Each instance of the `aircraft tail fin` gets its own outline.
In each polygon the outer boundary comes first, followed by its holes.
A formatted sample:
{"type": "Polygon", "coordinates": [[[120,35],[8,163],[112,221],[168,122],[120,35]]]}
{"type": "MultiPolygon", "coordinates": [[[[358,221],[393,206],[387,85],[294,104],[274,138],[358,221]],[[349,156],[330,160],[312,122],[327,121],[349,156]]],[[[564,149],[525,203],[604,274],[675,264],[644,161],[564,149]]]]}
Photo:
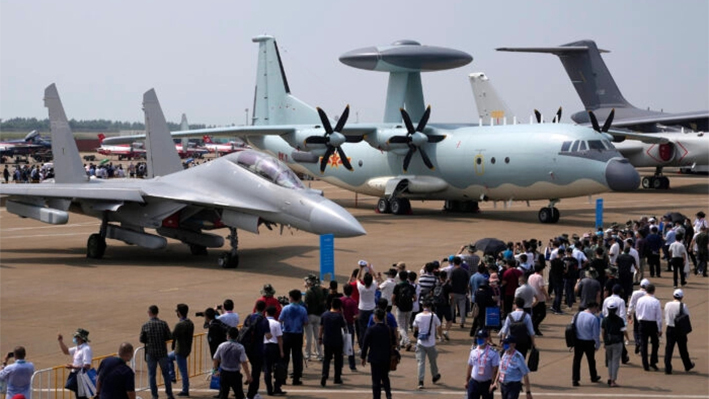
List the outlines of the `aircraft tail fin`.
{"type": "Polygon", "coordinates": [[[60,98],[55,84],[51,84],[45,89],[44,98],[44,103],[48,110],[52,142],[52,152],[54,156],[53,165],[55,172],[55,182],[60,183],[83,183],[89,181],[79,153],[77,145],[70,127],[60,98]]]}
{"type": "Polygon", "coordinates": [[[98,134],[99,144],[103,144],[102,143],[106,136],[102,133],[100,133],[98,134]]]}
{"type": "Polygon", "coordinates": [[[211,144],[213,143],[211,137],[208,135],[204,135],[203,138],[204,143],[211,144]]]}
{"type": "Polygon", "coordinates": [[[185,113],[183,113],[181,119],[181,123],[180,128],[182,131],[189,130],[189,124],[185,113]]]}
{"type": "Polygon", "coordinates": [[[148,177],[164,176],[184,169],[178,155],[162,110],[159,103],[155,90],[152,89],[144,93],[143,102],[143,107],[145,114],[146,138],[145,142],[146,146],[146,159],[147,163],[148,177]]]}
{"type": "Polygon", "coordinates": [[[483,123],[488,125],[492,122],[496,125],[507,123],[512,124],[515,117],[514,113],[510,110],[506,103],[502,100],[487,76],[481,72],[471,73],[469,77],[472,89],[474,95],[479,116],[483,123]]]}
{"type": "Polygon", "coordinates": [[[259,43],[259,48],[257,74],[252,121],[252,125],[310,124],[321,123],[316,109],[306,104],[291,94],[275,38],[271,36],[262,35],[252,39],[254,43],[259,43]]]}
{"type": "Polygon", "coordinates": [[[599,49],[593,40],[581,40],[556,47],[506,48],[498,48],[499,51],[542,53],[550,53],[558,56],[584,105],[587,110],[594,110],[600,108],[634,108],[622,95],[600,54],[609,52],[599,49]]]}

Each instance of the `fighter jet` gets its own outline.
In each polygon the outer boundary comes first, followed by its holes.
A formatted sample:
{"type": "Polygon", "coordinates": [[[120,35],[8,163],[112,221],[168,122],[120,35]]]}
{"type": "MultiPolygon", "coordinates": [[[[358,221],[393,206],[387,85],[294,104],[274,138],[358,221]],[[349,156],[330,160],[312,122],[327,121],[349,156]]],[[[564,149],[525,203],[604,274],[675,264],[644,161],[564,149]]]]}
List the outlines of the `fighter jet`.
{"type": "Polygon", "coordinates": [[[0,156],[10,156],[29,155],[44,149],[50,148],[51,144],[48,140],[44,139],[37,130],[33,130],[26,135],[24,139],[12,140],[8,140],[0,142],[0,156]]]}
{"type": "Polygon", "coordinates": [[[656,170],[654,176],[643,176],[642,181],[643,188],[669,189],[669,178],[662,175],[663,167],[670,166],[689,167],[693,169],[698,165],[706,170],[709,161],[707,150],[709,143],[704,133],[709,129],[709,110],[678,113],[670,113],[640,109],[629,103],[621,93],[600,54],[610,52],[599,48],[593,40],[582,40],[555,47],[505,47],[496,49],[500,51],[555,54],[559,57],[586,110],[574,113],[570,118],[577,123],[585,125],[592,125],[597,117],[596,125],[608,124],[607,132],[616,136],[615,141],[619,143],[625,138],[622,134],[633,132],[653,133],[655,140],[651,137],[642,143],[634,141],[617,145],[618,149],[636,166],[655,166],[656,170]]]}
{"type": "Polygon", "coordinates": [[[52,224],[67,223],[69,210],[102,219],[100,231],[90,236],[87,243],[87,258],[102,258],[106,249],[106,237],[153,249],[166,247],[166,237],[176,239],[189,245],[194,255],[206,254],[206,249],[224,246],[224,237],[204,232],[221,228],[229,228],[231,249],[220,257],[222,267],[236,267],[239,263],[237,248],[237,228],[258,234],[259,225],[283,225],[317,234],[333,234],[339,238],[366,234],[359,222],[341,207],[323,197],[320,191],[307,189],[287,166],[265,154],[248,150],[226,156],[193,168],[183,169],[154,90],[147,91],[143,98],[146,123],[146,150],[149,179],[88,179],[55,85],[46,87],[44,101],[49,111],[56,178],[54,182],[45,184],[1,185],[0,194],[9,196],[6,204],[8,212],[52,224]],[[157,234],[148,233],[145,229],[155,229],[157,234]]]}
{"type": "MultiPolygon", "coordinates": [[[[440,124],[427,124],[432,108],[424,106],[420,73],[462,66],[473,60],[470,55],[456,50],[424,45],[408,40],[381,47],[371,47],[352,51],[339,58],[344,64],[363,69],[390,72],[384,123],[346,125],[350,107],[345,109],[334,127],[323,110],[311,107],[291,94],[275,40],[271,35],[253,38],[259,45],[259,53],[253,121],[255,126],[234,126],[173,133],[173,137],[212,135],[217,136],[246,136],[253,147],[277,156],[294,169],[351,191],[379,197],[377,209],[380,213],[409,214],[412,200],[444,200],[446,210],[459,212],[478,211],[478,201],[521,201],[548,199],[550,203],[539,210],[539,220],[545,224],[559,221],[559,211],[554,205],[562,198],[596,194],[611,190],[623,191],[636,189],[640,183],[638,174],[607,140],[588,128],[561,124],[553,125],[483,126],[440,124]],[[584,142],[585,150],[561,151],[563,143],[569,141],[584,142]]],[[[135,140],[139,136],[116,139],[135,140]]]]}

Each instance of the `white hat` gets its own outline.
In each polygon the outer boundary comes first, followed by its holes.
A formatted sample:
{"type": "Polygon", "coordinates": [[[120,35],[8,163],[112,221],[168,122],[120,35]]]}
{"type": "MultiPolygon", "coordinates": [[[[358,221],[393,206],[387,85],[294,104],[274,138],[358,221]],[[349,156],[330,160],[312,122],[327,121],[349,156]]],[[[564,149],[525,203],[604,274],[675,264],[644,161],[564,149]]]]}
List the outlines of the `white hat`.
{"type": "Polygon", "coordinates": [[[366,260],[359,260],[358,263],[359,266],[367,266],[367,264],[368,264],[366,260]]]}
{"type": "Polygon", "coordinates": [[[644,278],[645,279],[642,279],[640,283],[640,287],[645,288],[650,284],[650,281],[648,279],[644,278]]]}
{"type": "Polygon", "coordinates": [[[684,295],[682,289],[675,289],[673,293],[673,297],[676,298],[683,298],[684,295]]]}
{"type": "Polygon", "coordinates": [[[648,219],[648,222],[651,223],[655,223],[656,221],[657,220],[653,217],[652,217],[648,219]]]}
{"type": "Polygon", "coordinates": [[[608,309],[617,309],[618,306],[617,303],[613,302],[609,302],[608,307],[608,309]]]}

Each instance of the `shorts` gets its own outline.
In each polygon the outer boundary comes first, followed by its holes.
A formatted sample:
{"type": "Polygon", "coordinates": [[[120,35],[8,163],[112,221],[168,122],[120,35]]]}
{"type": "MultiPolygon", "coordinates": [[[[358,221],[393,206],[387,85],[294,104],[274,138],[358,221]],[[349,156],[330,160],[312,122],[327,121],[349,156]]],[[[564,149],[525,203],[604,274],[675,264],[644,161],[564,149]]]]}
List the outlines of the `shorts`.
{"type": "Polygon", "coordinates": [[[446,322],[447,321],[452,321],[451,306],[449,305],[437,305],[435,311],[436,316],[438,316],[439,320],[443,321],[445,317],[446,322]]]}

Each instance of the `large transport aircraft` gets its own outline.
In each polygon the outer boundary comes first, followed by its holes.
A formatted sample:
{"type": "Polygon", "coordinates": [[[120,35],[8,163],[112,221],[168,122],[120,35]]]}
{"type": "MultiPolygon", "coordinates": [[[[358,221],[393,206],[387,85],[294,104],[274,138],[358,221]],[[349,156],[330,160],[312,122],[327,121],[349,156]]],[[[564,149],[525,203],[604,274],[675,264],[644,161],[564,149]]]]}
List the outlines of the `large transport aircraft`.
{"type": "Polygon", "coordinates": [[[287,166],[266,154],[254,151],[244,151],[232,154],[195,167],[184,169],[178,156],[154,90],[145,93],[143,99],[146,123],[146,150],[149,179],[88,179],[56,88],[53,84],[46,88],[44,100],[49,111],[56,178],[54,182],[39,184],[1,185],[0,194],[9,196],[6,203],[7,212],[52,224],[65,224],[68,220],[68,211],[85,214],[102,220],[100,231],[90,236],[87,243],[87,258],[102,258],[106,248],[106,237],[152,249],[159,249],[166,246],[169,237],[189,245],[194,255],[206,254],[207,249],[224,246],[224,237],[204,232],[228,227],[231,250],[221,255],[219,263],[224,267],[237,267],[239,262],[237,228],[257,234],[260,224],[270,228],[274,225],[288,226],[316,234],[333,234],[339,238],[366,234],[359,222],[343,208],[323,196],[321,191],[307,189],[287,166]],[[157,234],[146,233],[145,229],[155,229],[157,234]]]}
{"type": "Polygon", "coordinates": [[[656,170],[654,175],[642,177],[642,186],[646,188],[665,189],[669,188],[669,179],[661,174],[664,166],[677,166],[694,170],[709,170],[709,143],[704,133],[709,130],[709,110],[678,113],[671,113],[640,109],[629,103],[621,93],[601,55],[610,51],[599,49],[595,42],[591,40],[583,40],[554,47],[505,47],[496,49],[500,51],[539,53],[549,53],[559,57],[586,110],[572,114],[571,118],[574,122],[585,125],[592,125],[590,110],[600,123],[612,120],[610,133],[631,131],[649,133],[666,133],[658,136],[669,138],[665,143],[656,143],[648,142],[643,145],[636,142],[617,145],[618,149],[637,167],[654,166],[656,170]]]}
{"type": "Polygon", "coordinates": [[[409,214],[412,200],[443,200],[449,211],[478,211],[478,201],[523,201],[549,199],[548,205],[540,209],[538,216],[541,223],[553,223],[559,221],[559,210],[553,206],[562,198],[590,195],[612,190],[623,191],[635,190],[639,184],[639,176],[632,166],[613,147],[608,140],[586,127],[558,124],[503,126],[479,126],[455,124],[427,124],[431,109],[424,106],[420,72],[447,69],[464,65],[473,60],[467,53],[439,47],[424,46],[412,41],[401,41],[385,47],[360,49],[345,54],[340,59],[343,63],[359,68],[390,72],[384,123],[346,125],[350,107],[345,109],[334,128],[324,111],[309,106],[291,94],[275,40],[272,36],[260,36],[253,39],[259,46],[258,66],[253,119],[253,126],[202,129],[173,133],[173,137],[200,137],[205,134],[246,137],[252,146],[277,156],[298,172],[305,173],[351,191],[379,197],[377,208],[380,213],[409,214]],[[562,151],[563,144],[569,141],[585,142],[584,150],[562,151]]]}

